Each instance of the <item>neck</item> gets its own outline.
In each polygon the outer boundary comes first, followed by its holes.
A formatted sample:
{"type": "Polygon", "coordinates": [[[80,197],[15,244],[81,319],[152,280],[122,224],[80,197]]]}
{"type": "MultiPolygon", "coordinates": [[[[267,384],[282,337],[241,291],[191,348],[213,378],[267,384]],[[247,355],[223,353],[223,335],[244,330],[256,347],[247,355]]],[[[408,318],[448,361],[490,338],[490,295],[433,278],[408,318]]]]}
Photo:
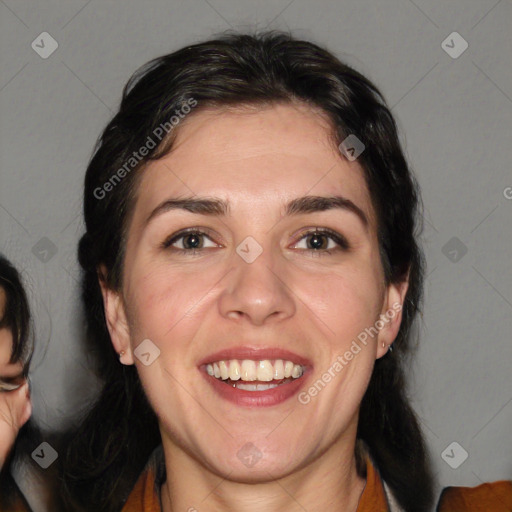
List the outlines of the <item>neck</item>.
{"type": "Polygon", "coordinates": [[[255,483],[249,483],[235,480],[234,475],[222,475],[212,472],[174,444],[163,441],[164,450],[167,478],[161,489],[163,512],[187,511],[192,512],[279,512],[283,510],[290,512],[318,512],[328,510],[355,512],[366,482],[365,478],[358,475],[354,451],[355,437],[350,444],[340,439],[325,452],[303,467],[288,474],[276,478],[268,471],[268,478],[255,483]]]}

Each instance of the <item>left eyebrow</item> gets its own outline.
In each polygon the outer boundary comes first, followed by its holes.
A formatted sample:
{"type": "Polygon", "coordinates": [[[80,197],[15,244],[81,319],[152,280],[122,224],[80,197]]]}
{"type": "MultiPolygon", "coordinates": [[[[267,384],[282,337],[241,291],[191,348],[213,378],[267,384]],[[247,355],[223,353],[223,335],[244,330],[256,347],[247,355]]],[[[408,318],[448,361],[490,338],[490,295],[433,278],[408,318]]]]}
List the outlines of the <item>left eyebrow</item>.
{"type": "Polygon", "coordinates": [[[350,200],[340,195],[334,196],[305,196],[294,199],[286,205],[285,216],[295,215],[329,210],[332,209],[340,209],[349,211],[355,214],[363,224],[366,230],[368,227],[369,223],[368,219],[363,210],[350,200]]]}
{"type": "MultiPolygon", "coordinates": [[[[350,200],[340,195],[334,196],[305,196],[293,199],[285,205],[284,216],[290,216],[311,213],[333,209],[340,209],[354,213],[360,220],[367,230],[369,223],[368,219],[363,210],[350,200]]],[[[145,226],[157,216],[174,209],[179,209],[188,211],[195,214],[211,216],[224,216],[229,214],[230,210],[229,201],[218,199],[198,198],[191,197],[179,199],[168,199],[159,204],[151,213],[145,221],[145,226]]]]}

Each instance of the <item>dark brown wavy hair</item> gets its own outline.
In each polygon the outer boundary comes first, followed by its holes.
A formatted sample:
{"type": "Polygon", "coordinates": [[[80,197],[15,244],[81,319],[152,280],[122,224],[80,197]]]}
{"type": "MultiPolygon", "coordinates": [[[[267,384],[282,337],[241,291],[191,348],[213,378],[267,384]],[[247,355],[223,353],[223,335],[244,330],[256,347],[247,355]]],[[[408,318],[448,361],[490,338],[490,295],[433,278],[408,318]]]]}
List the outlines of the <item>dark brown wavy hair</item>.
{"type": "Polygon", "coordinates": [[[367,146],[359,158],[378,219],[378,237],[381,259],[387,284],[398,283],[410,278],[403,308],[401,326],[392,350],[376,362],[369,386],[361,404],[357,439],[366,445],[382,476],[406,512],[429,511],[432,501],[432,479],[426,450],[419,423],[408,401],[404,377],[404,365],[413,342],[411,326],[421,303],[425,260],[417,241],[422,227],[418,186],[408,166],[399,142],[396,123],[381,93],[373,83],[322,47],[281,32],[239,34],[230,32],[208,41],[186,47],[151,61],[136,72],[125,86],[119,110],[103,131],[86,172],[84,194],[84,212],[86,231],[79,242],[78,257],[83,270],[82,293],[87,318],[89,351],[98,358],[98,371],[104,384],[98,399],[89,408],[68,447],[62,474],[65,500],[72,510],[119,511],[151,453],[161,442],[157,421],[142,389],[135,366],[121,365],[111,343],[105,320],[98,271],[100,265],[106,266],[106,286],[119,290],[122,286],[127,227],[133,212],[138,184],[146,164],[165,155],[171,148],[179,125],[105,194],[98,192],[163,123],[167,122],[183,104],[192,99],[198,102],[192,115],[204,107],[223,108],[242,105],[268,105],[299,101],[321,109],[333,123],[333,137],[339,142],[353,133],[367,146]]]}

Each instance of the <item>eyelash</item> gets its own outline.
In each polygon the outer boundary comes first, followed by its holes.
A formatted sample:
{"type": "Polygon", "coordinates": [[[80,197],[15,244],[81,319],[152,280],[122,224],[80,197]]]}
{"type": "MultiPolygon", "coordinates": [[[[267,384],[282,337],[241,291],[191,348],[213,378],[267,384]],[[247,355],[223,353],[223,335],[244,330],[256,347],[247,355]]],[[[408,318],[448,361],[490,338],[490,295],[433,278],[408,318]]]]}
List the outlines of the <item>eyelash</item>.
{"type": "MultiPolygon", "coordinates": [[[[316,256],[330,255],[335,252],[340,250],[345,251],[349,250],[350,246],[347,241],[346,238],[338,233],[327,228],[314,228],[302,234],[296,244],[309,235],[322,235],[326,236],[335,242],[339,246],[333,249],[302,249],[316,256]]],[[[199,255],[203,249],[201,248],[197,249],[195,248],[189,249],[171,248],[172,244],[188,235],[195,235],[211,237],[210,233],[206,230],[203,231],[196,228],[188,228],[172,235],[161,244],[161,249],[171,249],[178,254],[199,255]]]]}

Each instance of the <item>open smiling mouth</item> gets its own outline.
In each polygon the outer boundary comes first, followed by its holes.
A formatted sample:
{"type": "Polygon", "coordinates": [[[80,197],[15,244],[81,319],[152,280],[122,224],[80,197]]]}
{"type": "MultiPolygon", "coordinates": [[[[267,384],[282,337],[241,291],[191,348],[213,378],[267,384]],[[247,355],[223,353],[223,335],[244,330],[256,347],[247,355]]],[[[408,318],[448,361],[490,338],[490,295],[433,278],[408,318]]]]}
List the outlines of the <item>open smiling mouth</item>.
{"type": "Polygon", "coordinates": [[[204,373],[208,381],[221,396],[239,405],[254,406],[265,406],[278,404],[294,395],[302,386],[303,377],[306,372],[306,367],[289,360],[280,359],[270,360],[232,359],[212,362],[204,365],[204,373]]]}

